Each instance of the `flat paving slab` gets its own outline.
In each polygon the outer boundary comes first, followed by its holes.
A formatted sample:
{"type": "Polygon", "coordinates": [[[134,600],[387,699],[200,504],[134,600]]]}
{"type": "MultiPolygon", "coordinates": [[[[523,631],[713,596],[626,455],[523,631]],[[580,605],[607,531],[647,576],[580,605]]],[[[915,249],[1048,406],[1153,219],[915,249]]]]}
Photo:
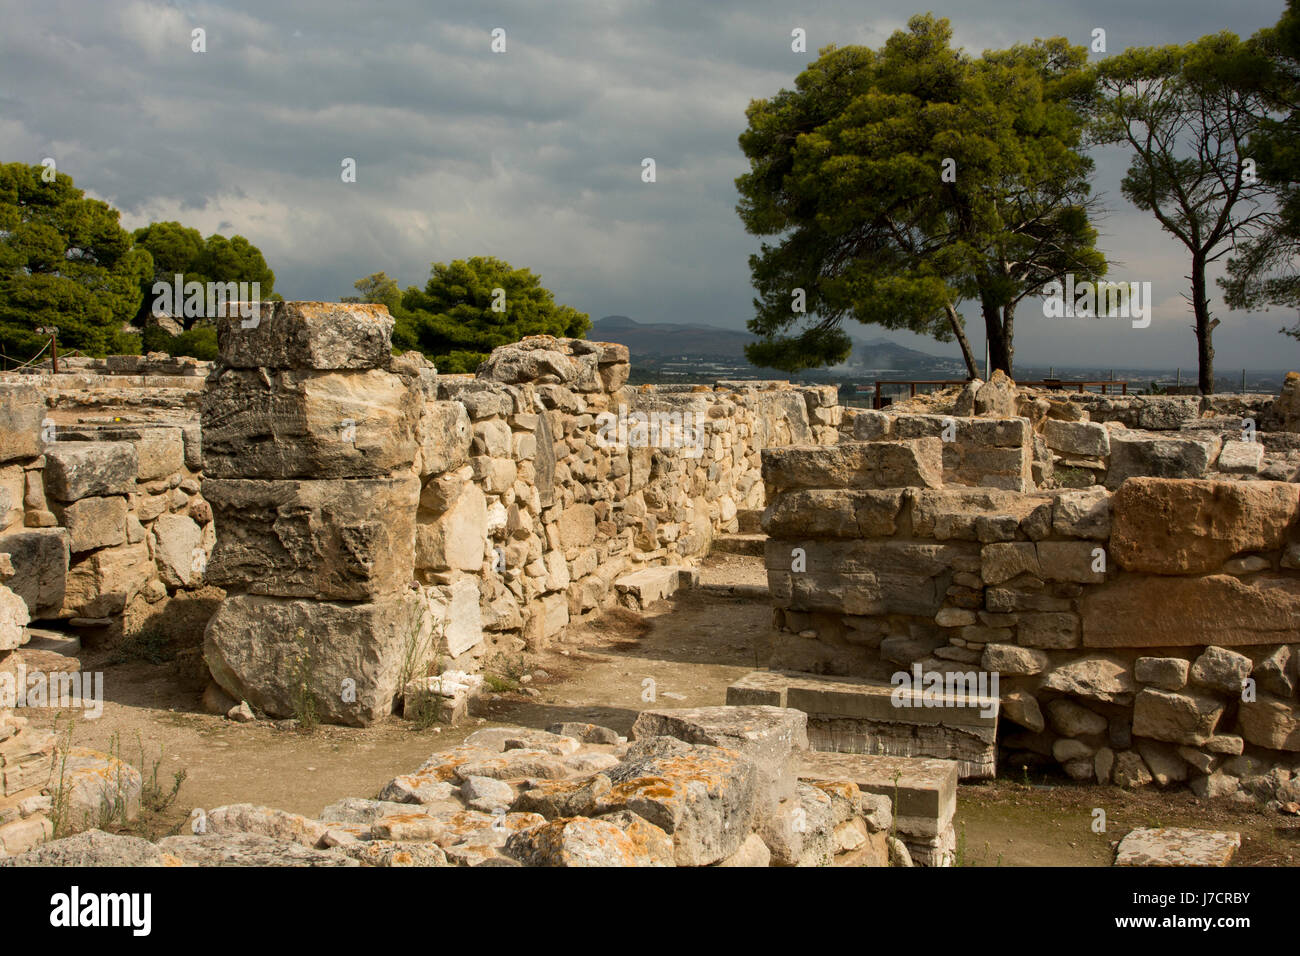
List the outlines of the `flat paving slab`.
{"type": "Polygon", "coordinates": [[[915,831],[932,837],[948,827],[955,813],[958,772],[957,761],[929,758],[899,757],[810,751],[802,755],[798,779],[806,781],[849,781],[857,784],[861,790],[886,796],[895,802],[895,814],[902,830],[906,821],[915,821],[915,831]]]}
{"type": "Polygon", "coordinates": [[[1122,839],[1117,850],[1115,866],[1223,867],[1227,865],[1241,845],[1241,836],[1236,832],[1167,827],[1134,829],[1122,839]]]}

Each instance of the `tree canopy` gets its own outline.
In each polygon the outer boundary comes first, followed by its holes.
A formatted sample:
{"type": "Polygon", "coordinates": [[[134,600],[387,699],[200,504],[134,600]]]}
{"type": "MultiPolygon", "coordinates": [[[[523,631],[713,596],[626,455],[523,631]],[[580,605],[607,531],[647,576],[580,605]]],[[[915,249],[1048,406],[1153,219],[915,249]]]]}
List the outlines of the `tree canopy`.
{"type": "Polygon", "coordinates": [[[413,286],[399,294],[397,283],[379,271],[354,283],[360,294],[355,300],[385,304],[395,318],[393,345],[398,350],[417,349],[432,359],[442,372],[473,372],[494,348],[531,335],[553,335],[559,337],[582,337],[590,327],[589,315],[555,303],[553,294],[541,285],[541,278],[526,268],[517,269],[494,256],[432,264],[430,278],[423,289],[413,286]]]}
{"type": "Polygon", "coordinates": [[[737,180],[740,217],[751,234],[782,237],[750,258],[757,314],[748,325],[761,339],[746,351],[753,363],[792,371],[843,361],[851,346],[842,325],[846,318],[960,342],[971,376],[976,368],[957,307],[964,299],[976,302],[984,319],[993,367],[1012,372],[1015,309],[1020,302],[1070,272],[1085,280],[1106,271],[1088,215],[1090,159],[1081,152],[1090,84],[1085,51],[1058,38],[970,57],[952,47],[948,20],[915,16],[878,51],[860,47],[829,48],[796,79],[795,88],[751,103],[740,143],[752,169],[737,180]]]}
{"type": "Polygon", "coordinates": [[[49,337],[36,332],[37,327],[57,326],[60,345],[94,356],[138,350],[138,344],[122,330],[140,308],[143,280],[153,274],[153,263],[148,250],[133,247],[131,235],[119,225],[119,213],[105,202],[87,198],[66,173],[51,173],[46,167],[14,163],[0,165],[0,347],[10,359],[27,360],[40,350],[49,337]]]}
{"type": "Polygon", "coordinates": [[[1128,49],[1097,66],[1098,94],[1095,131],[1098,141],[1124,144],[1133,154],[1122,188],[1124,195],[1140,209],[1149,213],[1189,251],[1192,308],[1197,336],[1200,390],[1207,395],[1214,390],[1213,332],[1220,321],[1212,317],[1206,279],[1207,267],[1267,225],[1271,213],[1261,203],[1267,188],[1247,171],[1247,144],[1268,111],[1255,77],[1265,68],[1259,53],[1227,31],[1184,45],[1128,49]]]}

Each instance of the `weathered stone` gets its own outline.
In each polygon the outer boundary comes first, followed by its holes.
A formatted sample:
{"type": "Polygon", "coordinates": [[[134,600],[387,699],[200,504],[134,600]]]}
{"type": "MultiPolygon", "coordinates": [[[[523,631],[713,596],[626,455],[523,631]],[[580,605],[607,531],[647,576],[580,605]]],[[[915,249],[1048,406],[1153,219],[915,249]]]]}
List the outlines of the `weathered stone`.
{"type": "Polygon", "coordinates": [[[1114,768],[1112,772],[1112,781],[1118,786],[1125,789],[1134,789],[1149,785],[1153,779],[1141,757],[1135,751],[1127,750],[1116,755],[1114,768]]]}
{"type": "Polygon", "coordinates": [[[57,614],[63,603],[70,559],[70,546],[66,530],[61,528],[42,528],[13,532],[0,536],[0,553],[8,553],[15,574],[6,581],[7,586],[25,602],[33,619],[51,617],[57,614]]]}
{"type": "Polygon", "coordinates": [[[430,482],[421,498],[422,508],[416,530],[416,567],[430,569],[452,569],[478,573],[483,565],[488,535],[488,513],[486,497],[478,485],[449,476],[446,480],[430,482]],[[444,486],[436,495],[430,492],[437,484],[444,486]]]}
{"type": "Polygon", "coordinates": [[[1042,573],[1035,544],[1028,542],[1008,542],[985,545],[981,551],[981,576],[985,584],[994,585],[1003,583],[1024,573],[1039,577],[1042,573]]]}
{"type": "Polygon", "coordinates": [[[1073,696],[1109,703],[1128,703],[1137,688],[1129,667],[1120,659],[1104,655],[1089,655],[1059,664],[1045,674],[1042,685],[1044,689],[1053,690],[1073,696]]]}
{"type": "Polygon", "coordinates": [[[137,455],[134,445],[129,442],[61,442],[50,446],[45,455],[46,463],[44,471],[45,489],[50,498],[63,502],[73,502],[87,497],[123,495],[134,491],[137,471],[137,455]]]}
{"type": "Polygon", "coordinates": [[[755,796],[760,814],[773,809],[780,801],[794,796],[800,753],[808,748],[807,715],[800,710],[766,706],[723,706],[715,707],[642,711],[631,729],[635,740],[665,736],[691,743],[730,749],[741,754],[753,762],[756,769],[755,796]]]}
{"type": "Polygon", "coordinates": [[[1021,613],[1016,624],[1016,642],[1023,646],[1044,649],[1065,649],[1078,647],[1080,642],[1080,621],[1078,615],[1062,612],[1021,613]]]}
{"type": "Polygon", "coordinates": [[[7,652],[17,648],[27,641],[26,626],[30,620],[28,610],[24,601],[4,585],[0,585],[0,652],[7,652]]]}
{"type": "Polygon", "coordinates": [[[1066,455],[1089,458],[1106,458],[1110,453],[1109,432],[1101,425],[1085,422],[1063,421],[1049,418],[1043,422],[1043,435],[1049,447],[1066,455]]]}
{"type": "Polygon", "coordinates": [[[391,362],[391,336],[393,321],[385,306],[372,304],[289,301],[285,302],[261,302],[256,317],[242,317],[238,309],[230,308],[216,322],[221,362],[233,368],[300,369],[326,370],[386,368],[391,362]]]}
{"type": "MultiPolygon", "coordinates": [[[[417,451],[417,430],[421,407],[417,390],[409,388],[400,376],[377,369],[344,372],[227,370],[204,394],[202,413],[204,471],[207,478],[317,479],[381,477],[411,464],[417,451]]],[[[454,435],[442,434],[438,441],[451,443],[454,435]]]]}
{"type": "Polygon", "coordinates": [[[420,443],[422,467],[421,471],[422,477],[444,473],[458,467],[467,461],[472,438],[470,419],[463,403],[448,401],[425,402],[421,413],[417,435],[420,443]]]}
{"type": "Polygon", "coordinates": [[[1218,441],[1201,441],[1189,439],[1145,436],[1140,433],[1117,431],[1111,433],[1111,453],[1105,486],[1112,489],[1121,487],[1126,480],[1150,476],[1163,479],[1175,478],[1179,479],[1200,478],[1206,474],[1210,461],[1217,450],[1218,441]]]}
{"type": "Polygon", "coordinates": [[[832,446],[768,448],[762,451],[763,478],[768,494],[794,489],[940,487],[942,483],[942,441],[936,437],[897,442],[846,443],[832,446]]]}
{"type": "Polygon", "coordinates": [[[175,866],[180,861],[160,847],[142,838],[105,833],[96,828],[71,836],[49,842],[20,855],[0,858],[0,867],[90,867],[101,868],[175,866]]]}
{"type": "Polygon", "coordinates": [[[1240,834],[1233,832],[1219,832],[1186,828],[1141,828],[1130,831],[1120,842],[1115,859],[1115,866],[1227,866],[1241,844],[1240,834]]]}
{"type": "Polygon", "coordinates": [[[188,866],[280,867],[323,866],[337,867],[360,866],[359,862],[334,849],[313,849],[293,840],[276,838],[258,834],[230,833],[165,837],[157,843],[160,850],[180,859],[188,866]]]}
{"type": "Polygon", "coordinates": [[[733,751],[713,747],[681,745],[667,753],[633,757],[606,773],[614,787],[596,801],[598,814],[629,810],[673,836],[676,865],[708,865],[733,855],[750,832],[755,806],[755,769],[751,762],[733,751]]]}
{"type": "Polygon", "coordinates": [[[398,478],[318,481],[280,481],[204,479],[203,494],[211,504],[220,533],[207,569],[207,579],[217,586],[267,595],[315,597],[325,599],[362,600],[407,588],[414,568],[415,516],[420,488],[418,478],[409,474],[398,478]]]}
{"type": "Polygon", "coordinates": [[[1256,701],[1241,703],[1238,717],[1242,735],[1247,742],[1274,750],[1300,751],[1300,716],[1293,701],[1284,701],[1261,695],[1256,701]]]}
{"type": "Polygon", "coordinates": [[[1114,496],[1110,553],[1118,565],[1127,570],[1166,574],[1191,574],[1217,571],[1225,560],[1240,552],[1280,548],[1300,512],[1300,499],[1292,483],[1274,482],[1170,481],[1151,478],[1136,478],[1126,483],[1114,496]]]}
{"type": "Polygon", "coordinates": [[[1045,721],[1037,700],[1031,695],[1022,691],[1016,691],[1005,695],[1002,699],[1001,708],[1002,716],[1036,733],[1042,731],[1045,726],[1045,721]]]}
{"type": "Polygon", "coordinates": [[[35,458],[42,454],[45,443],[42,436],[42,425],[46,412],[46,397],[40,390],[19,384],[0,384],[0,463],[22,459],[35,458]]]}
{"type": "Polygon", "coordinates": [[[1049,665],[1048,655],[1041,651],[1005,644],[989,644],[984,648],[981,664],[984,670],[1009,675],[1030,675],[1040,673],[1049,665]]]}
{"type": "Polygon", "coordinates": [[[1090,735],[1099,735],[1105,733],[1107,728],[1107,719],[1068,699],[1061,698],[1051,701],[1047,706],[1048,714],[1053,728],[1056,732],[1067,737],[1074,737],[1090,735]]]}
{"type": "Polygon", "coordinates": [[[1253,663],[1249,657],[1223,648],[1210,646],[1193,663],[1190,670],[1191,682],[1232,696],[1241,694],[1245,680],[1251,673],[1253,663]]]}
{"type": "Polygon", "coordinates": [[[1203,744],[1213,736],[1216,724],[1224,709],[1224,704],[1215,698],[1195,693],[1182,694],[1153,688],[1145,688],[1137,695],[1134,706],[1133,735],[1182,744],[1195,745],[1203,744]]]}
{"type": "Polygon", "coordinates": [[[830,537],[886,537],[895,533],[897,522],[906,493],[903,489],[867,490],[845,489],[799,489],[779,496],[763,514],[763,529],[769,536],[779,538],[830,537]]]}
{"type": "MultiPolygon", "coordinates": [[[[1281,645],[1265,657],[1255,666],[1253,674],[1259,686],[1266,691],[1280,697],[1289,698],[1295,695],[1295,665],[1296,655],[1290,645],[1281,645]]],[[[0,538],[0,548],[4,541],[0,538]]]]}
{"type": "Polygon", "coordinates": [[[409,592],[366,604],[342,604],[244,594],[225,599],[207,626],[203,653],[215,680],[234,698],[244,700],[274,717],[292,717],[309,694],[322,720],[363,727],[390,713],[399,688],[408,647],[428,646],[427,628],[431,627],[418,594],[409,592]]]}
{"type": "Polygon", "coordinates": [[[155,521],[151,532],[154,556],[160,578],[164,584],[172,588],[197,586],[202,578],[206,562],[206,554],[202,546],[203,536],[200,527],[187,515],[163,514],[155,521]]]}
{"type": "Polygon", "coordinates": [[[1053,506],[1052,519],[1053,530],[1065,537],[1105,540],[1109,537],[1111,525],[1111,494],[1104,489],[1095,488],[1063,493],[1057,497],[1053,506]]]}
{"type": "Polygon", "coordinates": [[[67,529],[70,547],[73,553],[83,552],[124,543],[126,539],[127,500],[124,496],[96,497],[83,498],[65,505],[52,502],[51,507],[62,526],[67,529]]]}
{"type": "Polygon", "coordinates": [[[1236,474],[1257,474],[1263,466],[1265,449],[1262,444],[1252,441],[1225,441],[1215,466],[1217,471],[1236,474]]]}
{"type": "Polygon", "coordinates": [[[61,617],[96,619],[108,618],[121,614],[129,602],[152,578],[156,569],[150,557],[147,543],[142,542],[97,550],[72,565],[67,574],[61,617]]]}
{"type": "Polygon", "coordinates": [[[1099,647],[1180,647],[1202,645],[1283,644],[1294,639],[1297,616],[1300,612],[1300,581],[1291,578],[1263,576],[1248,582],[1223,574],[1191,578],[1162,576],[1127,575],[1084,592],[1081,609],[1084,645],[1099,647]]]}
{"type": "MultiPolygon", "coordinates": [[[[656,860],[625,831],[607,820],[578,817],[559,819],[512,834],[505,843],[505,852],[529,866],[601,867],[614,866],[621,867],[671,865],[671,857],[667,863],[656,860]]],[[[640,827],[654,827],[649,823],[641,820],[640,827]]]]}
{"type": "Polygon", "coordinates": [[[1188,774],[1188,767],[1172,745],[1150,740],[1137,740],[1135,746],[1150,770],[1157,785],[1163,788],[1175,782],[1186,781],[1188,774]]]}
{"type": "Polygon", "coordinates": [[[1148,684],[1167,690],[1178,690],[1186,686],[1189,673],[1189,661],[1180,658],[1139,657],[1134,664],[1134,676],[1139,683],[1148,684]]]}

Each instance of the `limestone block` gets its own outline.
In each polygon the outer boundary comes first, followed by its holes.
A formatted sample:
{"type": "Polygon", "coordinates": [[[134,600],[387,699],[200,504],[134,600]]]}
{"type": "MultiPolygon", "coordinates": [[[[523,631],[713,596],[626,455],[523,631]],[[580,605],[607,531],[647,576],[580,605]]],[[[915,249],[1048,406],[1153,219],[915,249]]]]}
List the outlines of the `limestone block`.
{"type": "MultiPolygon", "coordinates": [[[[251,370],[227,370],[204,394],[202,412],[204,471],[209,478],[343,478],[383,476],[414,462],[422,402],[418,392],[398,375],[378,369],[359,371],[318,371],[290,370],[267,373],[251,370]]],[[[449,435],[438,435],[430,441],[448,441],[449,435]]]]}
{"type": "Polygon", "coordinates": [[[942,441],[936,437],[904,441],[848,443],[832,446],[766,448],[762,450],[763,479],[769,495],[793,488],[893,488],[912,487],[937,488],[942,485],[942,441]]]}
{"type": "Polygon", "coordinates": [[[483,564],[488,532],[488,513],[486,497],[476,484],[448,478],[437,502],[431,492],[435,489],[428,486],[422,500],[443,506],[441,511],[421,511],[416,531],[416,567],[436,570],[448,568],[478,573],[483,564]]]}
{"type": "Polygon", "coordinates": [[[1160,478],[1201,478],[1206,474],[1211,460],[1218,451],[1219,439],[1202,440],[1151,437],[1132,432],[1112,431],[1111,436],[1111,455],[1105,484],[1107,488],[1117,489],[1128,479],[1148,476],[1160,478]]]}
{"type": "Polygon", "coordinates": [[[1148,687],[1142,690],[1134,700],[1133,735],[1180,744],[1203,745],[1214,735],[1215,727],[1224,709],[1223,701],[1210,696],[1193,692],[1180,693],[1148,687]]]}
{"type": "Polygon", "coordinates": [[[155,569],[146,541],[121,545],[92,552],[72,565],[67,574],[61,617],[106,618],[121,614],[127,604],[154,575],[155,569]]]}
{"type": "Polygon", "coordinates": [[[427,646],[432,625],[424,601],[414,592],[409,591],[368,603],[340,603],[245,594],[226,598],[212,617],[205,632],[204,656],[215,680],[230,695],[276,717],[292,717],[306,690],[313,697],[321,720],[363,727],[389,714],[399,690],[407,647],[427,646]]]}
{"type": "Polygon", "coordinates": [[[406,588],[413,578],[416,516],[420,487],[418,478],[409,473],[401,477],[377,479],[272,481],[204,478],[203,495],[211,505],[219,535],[207,567],[207,581],[221,587],[265,595],[316,597],[337,600],[362,600],[406,588]]]}
{"type": "Polygon", "coordinates": [[[46,414],[46,398],[40,390],[21,384],[0,384],[0,463],[22,459],[35,458],[42,454],[45,442],[42,437],[42,423],[46,414]]]}
{"type": "Polygon", "coordinates": [[[1109,432],[1101,425],[1088,422],[1065,421],[1048,418],[1043,424],[1043,435],[1049,447],[1056,451],[1069,456],[1092,458],[1104,458],[1110,454],[1110,443],[1109,432]]]}
{"type": "Polygon", "coordinates": [[[371,304],[292,301],[288,302],[261,302],[257,317],[243,318],[235,308],[216,320],[220,361],[233,368],[302,369],[329,370],[387,368],[391,362],[391,334],[394,322],[384,305],[371,304]]]}
{"type": "Polygon", "coordinates": [[[51,503],[52,508],[61,525],[67,529],[71,551],[77,553],[123,543],[126,539],[127,499],[122,495],[106,497],[86,497],[67,504],[51,503]]]}
{"type": "Polygon", "coordinates": [[[6,582],[7,586],[24,600],[32,617],[37,619],[55,616],[63,605],[70,558],[70,546],[66,528],[43,528],[18,531],[0,536],[0,553],[9,553],[15,574],[6,582]]]}
{"type": "Polygon", "coordinates": [[[1292,577],[1261,576],[1247,583],[1229,574],[1192,577],[1129,575],[1085,591],[1081,605],[1084,645],[1098,647],[1181,647],[1197,645],[1235,646],[1294,642],[1300,611],[1300,581],[1292,577]]]}
{"type": "Polygon", "coordinates": [[[1226,559],[1242,551],[1271,550],[1281,548],[1300,511],[1300,496],[1292,482],[1174,481],[1139,478],[1129,480],[1113,497],[1113,519],[1110,552],[1115,562],[1125,569],[1163,574],[1190,574],[1217,571],[1226,559]]]}
{"type": "Polygon", "coordinates": [[[155,561],[161,582],[171,588],[197,586],[202,579],[206,565],[206,554],[202,545],[202,530],[194,520],[185,515],[163,514],[154,522],[151,533],[155,561]]]}
{"type": "Polygon", "coordinates": [[[61,502],[73,502],[85,497],[123,495],[134,491],[138,466],[136,448],[129,442],[60,442],[49,447],[46,452],[46,466],[44,472],[46,491],[51,498],[61,502]]]}

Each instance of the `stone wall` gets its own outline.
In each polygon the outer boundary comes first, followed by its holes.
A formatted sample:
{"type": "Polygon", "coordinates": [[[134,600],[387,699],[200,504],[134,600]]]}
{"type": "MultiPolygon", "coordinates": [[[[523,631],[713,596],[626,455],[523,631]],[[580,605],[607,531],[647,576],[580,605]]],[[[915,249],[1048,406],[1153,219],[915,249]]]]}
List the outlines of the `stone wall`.
{"type": "Polygon", "coordinates": [[[627,351],[619,345],[538,337],[495,350],[476,376],[441,376],[416,353],[393,357],[388,346],[392,320],[381,307],[283,302],[251,329],[237,318],[217,320],[221,360],[210,376],[203,403],[204,497],[212,504],[218,533],[207,579],[229,593],[208,627],[204,652],[215,679],[230,693],[273,715],[290,716],[309,690],[327,720],[363,725],[389,712],[408,681],[434,671],[479,672],[487,657],[541,647],[571,622],[637,593],[627,581],[637,571],[656,567],[672,577],[706,553],[714,534],[738,529],[738,511],[764,506],[759,452],[773,445],[837,441],[841,414],[833,387],[793,388],[784,383],[736,383],[708,386],[629,388],[627,351]]]}
{"type": "MultiPolygon", "coordinates": [[[[69,394],[59,386],[34,386],[0,382],[0,554],[9,554],[13,572],[6,576],[5,589],[21,597],[31,621],[64,619],[79,627],[109,627],[120,624],[122,615],[135,600],[155,604],[180,591],[199,588],[215,533],[210,508],[199,493],[201,456],[197,423],[159,424],[129,420],[121,416],[59,414],[53,407],[69,394]]],[[[5,667],[4,655],[18,644],[0,637],[0,667],[5,667]]]]}
{"type": "MultiPolygon", "coordinates": [[[[1263,799],[1295,800],[1290,772],[1300,772],[1300,674],[1300,484],[1265,479],[1264,471],[1295,476],[1289,451],[1264,467],[1225,475],[1218,415],[1201,416],[1199,399],[1070,400],[1021,392],[1016,401],[1040,415],[959,418],[951,407],[932,415],[851,411],[845,421],[846,440],[835,448],[788,448],[765,452],[767,564],[777,627],[771,664],[774,669],[887,680],[918,665],[923,672],[998,674],[1000,686],[999,738],[1003,763],[1060,766],[1072,777],[1131,785],[1189,780],[1198,793],[1220,795],[1242,788],[1263,799]],[[1028,479],[1000,483],[1005,448],[1046,465],[1028,479]],[[1064,462],[1087,471],[1099,483],[1083,488],[1054,487],[1064,462]],[[1170,425],[1133,439],[1125,423],[1170,425]],[[995,457],[970,469],[971,456],[982,451],[995,457]],[[1090,406],[1115,420],[1090,422],[1090,406]],[[1131,458],[1119,449],[1132,440],[1139,448],[1131,458]]],[[[1247,410],[1269,423],[1270,402],[1230,411],[1236,442],[1247,410]]],[[[1255,448],[1284,447],[1290,433],[1264,434],[1255,448]]]]}

